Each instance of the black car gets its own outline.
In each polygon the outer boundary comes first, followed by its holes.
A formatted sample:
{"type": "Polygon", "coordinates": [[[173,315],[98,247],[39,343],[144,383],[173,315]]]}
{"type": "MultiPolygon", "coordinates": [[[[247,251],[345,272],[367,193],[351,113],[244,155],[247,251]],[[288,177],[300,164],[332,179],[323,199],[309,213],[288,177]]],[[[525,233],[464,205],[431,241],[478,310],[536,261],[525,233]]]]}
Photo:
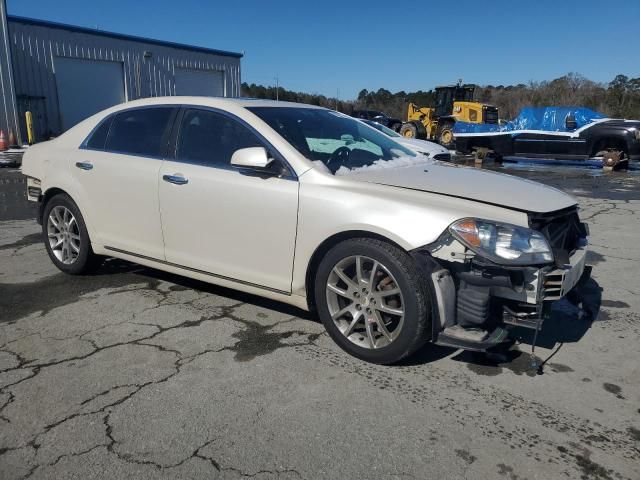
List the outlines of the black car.
{"type": "Polygon", "coordinates": [[[388,116],[384,113],[380,111],[372,110],[354,110],[352,114],[353,117],[361,119],[370,120],[385,126],[397,132],[399,131],[402,125],[402,121],[400,119],[394,118],[388,116]]]}
{"type": "Polygon", "coordinates": [[[608,152],[616,153],[621,159],[640,160],[640,121],[603,118],[578,128],[572,122],[571,117],[567,117],[565,131],[524,130],[475,133],[455,133],[456,149],[464,154],[471,153],[479,147],[487,148],[493,151],[497,157],[514,156],[537,158],[569,159],[578,160],[605,156],[608,152]]]}

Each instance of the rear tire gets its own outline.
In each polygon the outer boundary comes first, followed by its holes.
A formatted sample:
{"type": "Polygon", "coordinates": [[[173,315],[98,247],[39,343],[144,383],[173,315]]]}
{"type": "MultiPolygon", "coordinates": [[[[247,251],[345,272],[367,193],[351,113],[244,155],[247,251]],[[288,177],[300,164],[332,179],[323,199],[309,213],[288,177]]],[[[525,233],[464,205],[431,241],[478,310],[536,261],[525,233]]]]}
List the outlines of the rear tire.
{"type": "Polygon", "coordinates": [[[343,241],[329,250],[321,262],[316,273],[314,295],[319,316],[329,334],[338,345],[349,354],[369,362],[380,364],[392,364],[404,359],[423,346],[430,337],[431,325],[431,302],[426,279],[420,273],[413,259],[404,251],[388,243],[373,239],[361,238],[343,241]]]}
{"type": "Polygon", "coordinates": [[[438,143],[439,143],[446,148],[450,149],[454,147],[454,137],[453,132],[454,122],[445,122],[440,126],[438,128],[438,143]]]}
{"type": "Polygon", "coordinates": [[[626,159],[626,154],[624,150],[620,150],[615,148],[609,148],[611,149],[601,150],[595,153],[594,158],[603,158],[609,155],[613,154],[618,156],[620,160],[622,160],[626,159]]]}
{"type": "Polygon", "coordinates": [[[56,267],[67,274],[76,275],[89,273],[98,268],[103,261],[103,257],[97,255],[93,252],[86,225],[78,207],[67,194],[58,194],[49,199],[43,210],[42,227],[43,240],[49,256],[56,267]]]}

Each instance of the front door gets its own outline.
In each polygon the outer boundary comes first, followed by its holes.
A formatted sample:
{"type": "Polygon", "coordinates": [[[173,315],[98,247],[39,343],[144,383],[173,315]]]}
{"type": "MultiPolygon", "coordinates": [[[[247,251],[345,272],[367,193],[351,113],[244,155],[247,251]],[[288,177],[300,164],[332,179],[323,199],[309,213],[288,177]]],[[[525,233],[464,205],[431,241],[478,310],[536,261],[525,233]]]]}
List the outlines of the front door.
{"type": "Polygon", "coordinates": [[[545,135],[534,133],[521,133],[514,136],[514,151],[515,155],[520,155],[543,156],[546,152],[546,148],[545,144],[546,140],[545,135]]]}
{"type": "Polygon", "coordinates": [[[298,181],[293,177],[257,176],[230,166],[231,155],[238,149],[257,146],[270,147],[250,129],[235,118],[213,110],[192,108],[184,111],[178,131],[175,160],[165,160],[161,166],[159,194],[166,260],[171,263],[209,273],[215,276],[290,293],[297,222],[298,196],[298,181]]]}
{"type": "Polygon", "coordinates": [[[557,135],[541,133],[525,133],[516,135],[514,142],[515,155],[529,155],[533,157],[562,158],[583,158],[586,154],[586,141],[582,138],[576,137],[572,137],[568,134],[564,135],[557,135]]]}
{"type": "Polygon", "coordinates": [[[557,138],[551,139],[546,142],[546,152],[550,158],[582,158],[587,156],[586,140],[584,138],[576,137],[564,137],[558,136],[557,138]]]}

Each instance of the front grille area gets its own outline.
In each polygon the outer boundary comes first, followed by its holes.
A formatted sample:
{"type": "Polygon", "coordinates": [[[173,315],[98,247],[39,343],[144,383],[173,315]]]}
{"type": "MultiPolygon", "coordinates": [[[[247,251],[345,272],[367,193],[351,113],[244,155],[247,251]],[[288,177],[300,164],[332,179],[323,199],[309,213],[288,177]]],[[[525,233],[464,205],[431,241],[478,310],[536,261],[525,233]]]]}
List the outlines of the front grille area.
{"type": "Polygon", "coordinates": [[[552,249],[558,266],[568,264],[570,255],[581,245],[581,239],[586,237],[586,233],[584,225],[580,222],[576,206],[568,208],[554,212],[542,214],[530,214],[529,219],[529,223],[531,228],[540,232],[547,238],[552,249]]]}
{"type": "Polygon", "coordinates": [[[543,299],[547,301],[551,300],[557,300],[563,297],[566,292],[564,292],[562,287],[564,278],[564,271],[558,269],[550,272],[545,275],[543,279],[543,299]]]}

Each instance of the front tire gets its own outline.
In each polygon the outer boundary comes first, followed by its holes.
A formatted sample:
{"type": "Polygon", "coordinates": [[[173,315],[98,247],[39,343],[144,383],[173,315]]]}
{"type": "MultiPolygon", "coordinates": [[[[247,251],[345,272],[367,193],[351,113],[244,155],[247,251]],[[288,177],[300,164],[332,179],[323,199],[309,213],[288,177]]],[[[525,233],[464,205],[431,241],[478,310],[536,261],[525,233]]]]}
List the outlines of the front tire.
{"type": "Polygon", "coordinates": [[[46,204],[43,212],[42,225],[43,240],[49,256],[58,269],[69,274],[76,275],[88,273],[96,269],[102,263],[102,258],[93,252],[86,225],[78,207],[67,194],[59,194],[52,197],[46,204]]]}
{"type": "Polygon", "coordinates": [[[383,364],[395,363],[407,357],[423,346],[428,339],[431,325],[431,303],[425,278],[420,273],[412,258],[405,252],[390,244],[379,240],[362,238],[347,240],[338,244],[327,253],[321,262],[315,276],[315,300],[319,316],[329,334],[342,349],[354,356],[372,363],[383,364]]]}
{"type": "Polygon", "coordinates": [[[417,128],[413,123],[408,122],[408,123],[403,124],[401,128],[400,129],[400,135],[401,135],[406,138],[417,138],[418,133],[417,128]]]}

